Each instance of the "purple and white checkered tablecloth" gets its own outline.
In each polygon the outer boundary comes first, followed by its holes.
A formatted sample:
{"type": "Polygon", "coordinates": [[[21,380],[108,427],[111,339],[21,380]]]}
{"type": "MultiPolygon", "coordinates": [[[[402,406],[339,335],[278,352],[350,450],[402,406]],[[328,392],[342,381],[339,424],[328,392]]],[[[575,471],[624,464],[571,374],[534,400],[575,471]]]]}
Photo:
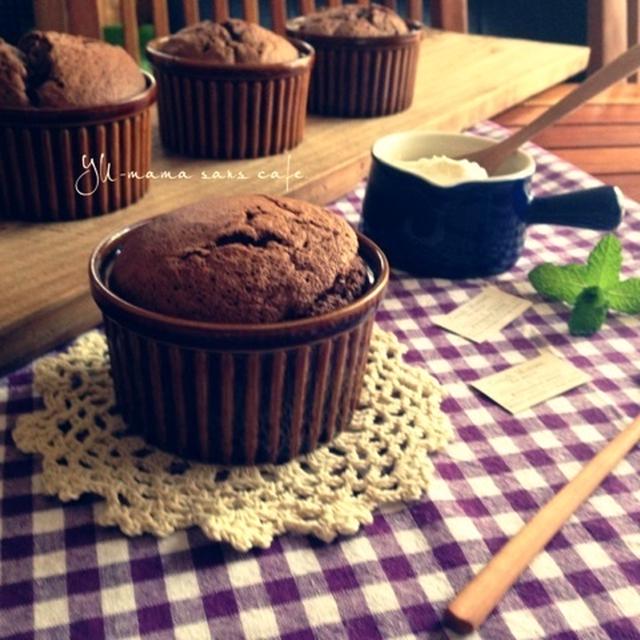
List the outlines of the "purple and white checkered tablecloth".
{"type": "MultiPolygon", "coordinates": [[[[286,535],[276,540],[270,549],[241,554],[209,541],[198,531],[185,531],[160,540],[147,536],[130,539],[115,530],[95,526],[91,498],[66,505],[36,492],[41,463],[16,451],[10,433],[19,415],[39,408],[29,366],[0,380],[0,637],[5,638],[216,638],[352,639],[446,637],[440,620],[446,603],[529,517],[640,410],[640,375],[637,366],[640,343],[640,321],[614,316],[593,339],[569,337],[566,324],[569,310],[534,296],[525,274],[540,261],[584,260],[599,235],[594,232],[540,226],[529,230],[525,253],[512,272],[489,280],[507,291],[534,298],[535,304],[491,343],[474,344],[434,326],[429,318],[449,311],[477,294],[488,280],[449,281],[395,276],[377,321],[409,347],[407,360],[432,372],[447,389],[446,408],[458,439],[436,458],[437,471],[427,497],[399,511],[382,513],[358,534],[326,545],[313,539],[286,535]],[[467,383],[534,356],[538,348],[549,344],[592,377],[592,382],[513,418],[469,387],[467,383]]],[[[636,448],[568,522],[507,595],[479,633],[481,638],[622,639],[640,638],[640,451],[636,448]]],[[[596,185],[598,181],[539,148],[531,147],[539,167],[534,183],[536,193],[550,193],[596,185]]],[[[640,208],[632,202],[619,234],[624,246],[627,275],[640,273],[640,208]]],[[[356,224],[364,189],[362,185],[332,207],[356,224]]],[[[484,135],[503,136],[498,126],[483,123],[473,130],[484,135]]]]}

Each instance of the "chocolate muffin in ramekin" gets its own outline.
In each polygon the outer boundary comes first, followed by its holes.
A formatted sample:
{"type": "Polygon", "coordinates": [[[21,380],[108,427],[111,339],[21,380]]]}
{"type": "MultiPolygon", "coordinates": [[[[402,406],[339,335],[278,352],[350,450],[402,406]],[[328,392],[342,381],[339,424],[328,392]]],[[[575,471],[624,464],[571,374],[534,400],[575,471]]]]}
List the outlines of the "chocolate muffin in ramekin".
{"type": "Polygon", "coordinates": [[[155,82],[151,76],[142,72],[133,59],[122,49],[97,40],[62,33],[34,31],[24,36],[16,48],[0,40],[0,217],[33,221],[58,221],[92,217],[125,207],[141,198],[148,189],[147,172],[150,168],[151,148],[150,106],[155,101],[155,82]]]}
{"type": "Polygon", "coordinates": [[[173,35],[152,41],[147,48],[159,89],[159,113],[162,144],[170,151],[190,156],[229,159],[253,158],[281,153],[298,145],[303,137],[313,50],[308,44],[280,36],[256,24],[237,19],[230,19],[222,23],[205,21],[189,26],[173,35]]]}
{"type": "Polygon", "coordinates": [[[349,424],[360,393],[375,313],[387,285],[389,269],[385,256],[370,240],[354,231],[343,219],[317,206],[286,198],[248,196],[209,200],[146,221],[108,237],[93,252],[90,263],[91,294],[103,312],[118,405],[131,429],[158,447],[192,459],[227,464],[281,463],[326,443],[349,424]]]}
{"type": "Polygon", "coordinates": [[[329,8],[287,22],[287,35],[299,38],[313,46],[316,54],[310,89],[309,110],[313,114],[344,117],[371,117],[389,115],[409,108],[413,98],[422,29],[420,22],[404,20],[389,8],[374,4],[367,6],[356,4],[346,4],[339,7],[329,8]]]}

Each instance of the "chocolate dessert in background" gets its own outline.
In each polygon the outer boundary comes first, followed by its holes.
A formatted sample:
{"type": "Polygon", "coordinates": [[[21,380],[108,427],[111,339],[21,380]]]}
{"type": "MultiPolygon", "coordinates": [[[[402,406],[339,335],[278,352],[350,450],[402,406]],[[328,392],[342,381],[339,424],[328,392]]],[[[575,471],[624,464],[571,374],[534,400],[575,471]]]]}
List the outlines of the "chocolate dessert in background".
{"type": "Polygon", "coordinates": [[[314,56],[313,50],[308,44],[278,35],[255,24],[238,19],[230,19],[220,23],[205,21],[193,24],[172,35],[151,41],[146,48],[158,84],[160,133],[163,146],[172,152],[194,157],[233,159],[253,158],[282,153],[297,146],[303,138],[310,77],[314,56]]]}
{"type": "Polygon", "coordinates": [[[237,19],[230,19],[221,24],[206,20],[187,27],[168,38],[159,48],[164,52],[172,55],[221,63],[271,63],[288,62],[297,58],[299,54],[295,47],[284,38],[256,24],[237,19]]]}
{"type": "Polygon", "coordinates": [[[309,43],[316,53],[311,82],[308,110],[313,114],[342,117],[374,117],[388,115],[407,109],[411,104],[413,97],[422,29],[421,23],[406,21],[390,8],[374,4],[367,6],[350,4],[329,8],[292,19],[287,24],[287,34],[309,43]]]}
{"type": "Polygon", "coordinates": [[[359,37],[388,36],[406,34],[409,30],[405,21],[391,9],[384,6],[374,4],[366,6],[355,4],[348,4],[338,7],[325,9],[305,16],[300,22],[299,34],[322,35],[341,37],[359,37]]]}
{"type": "Polygon", "coordinates": [[[125,207],[141,198],[148,189],[149,181],[145,177],[151,163],[151,129],[150,106],[155,100],[155,83],[123,48],[85,37],[50,31],[33,31],[22,37],[16,47],[0,40],[0,218],[42,222],[82,219],[99,215],[125,207]],[[112,180],[99,180],[91,173],[104,172],[106,166],[112,166],[112,180]],[[130,178],[131,173],[141,178],[130,178]]]}
{"type": "Polygon", "coordinates": [[[0,107],[23,106],[56,108],[94,106],[117,102],[132,97],[145,89],[145,79],[133,58],[122,48],[94,39],[49,31],[34,31],[23,36],[16,48],[0,40],[0,107]]]}

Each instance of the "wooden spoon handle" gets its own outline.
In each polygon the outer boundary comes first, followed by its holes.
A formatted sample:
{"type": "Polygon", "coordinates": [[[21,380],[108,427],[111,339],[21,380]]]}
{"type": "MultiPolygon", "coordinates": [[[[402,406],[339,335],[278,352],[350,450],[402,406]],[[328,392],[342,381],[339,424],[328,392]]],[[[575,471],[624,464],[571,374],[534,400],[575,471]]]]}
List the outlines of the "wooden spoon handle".
{"type": "Polygon", "coordinates": [[[496,606],[502,597],[577,508],[587,499],[609,473],[640,439],[640,415],[621,432],[607,445],[567,484],[510,540],[501,549],[475,578],[471,580],[450,604],[445,614],[445,623],[459,633],[468,633],[480,626],[496,606]]]}
{"type": "Polygon", "coordinates": [[[574,90],[530,123],[501,142],[475,154],[470,154],[469,159],[474,159],[487,169],[490,175],[494,172],[505,158],[533,137],[565,115],[569,113],[585,102],[616,82],[625,78],[635,71],[640,65],[640,45],[635,45],[610,63],[603,67],[587,79],[574,90]]]}

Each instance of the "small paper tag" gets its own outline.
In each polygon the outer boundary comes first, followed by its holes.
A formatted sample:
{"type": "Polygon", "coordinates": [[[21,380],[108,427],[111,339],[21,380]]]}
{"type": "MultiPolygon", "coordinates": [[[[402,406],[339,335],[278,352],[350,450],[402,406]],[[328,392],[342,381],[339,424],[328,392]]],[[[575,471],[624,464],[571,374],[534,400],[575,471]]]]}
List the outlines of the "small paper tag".
{"type": "Polygon", "coordinates": [[[533,303],[529,301],[502,291],[495,287],[491,286],[486,288],[474,298],[446,315],[435,318],[433,323],[445,329],[475,342],[480,343],[500,332],[505,327],[524,312],[533,303]]]}
{"type": "Polygon", "coordinates": [[[545,351],[535,358],[479,380],[470,385],[493,400],[514,415],[587,382],[591,379],[588,375],[564,359],[558,357],[549,351],[545,351]]]}

